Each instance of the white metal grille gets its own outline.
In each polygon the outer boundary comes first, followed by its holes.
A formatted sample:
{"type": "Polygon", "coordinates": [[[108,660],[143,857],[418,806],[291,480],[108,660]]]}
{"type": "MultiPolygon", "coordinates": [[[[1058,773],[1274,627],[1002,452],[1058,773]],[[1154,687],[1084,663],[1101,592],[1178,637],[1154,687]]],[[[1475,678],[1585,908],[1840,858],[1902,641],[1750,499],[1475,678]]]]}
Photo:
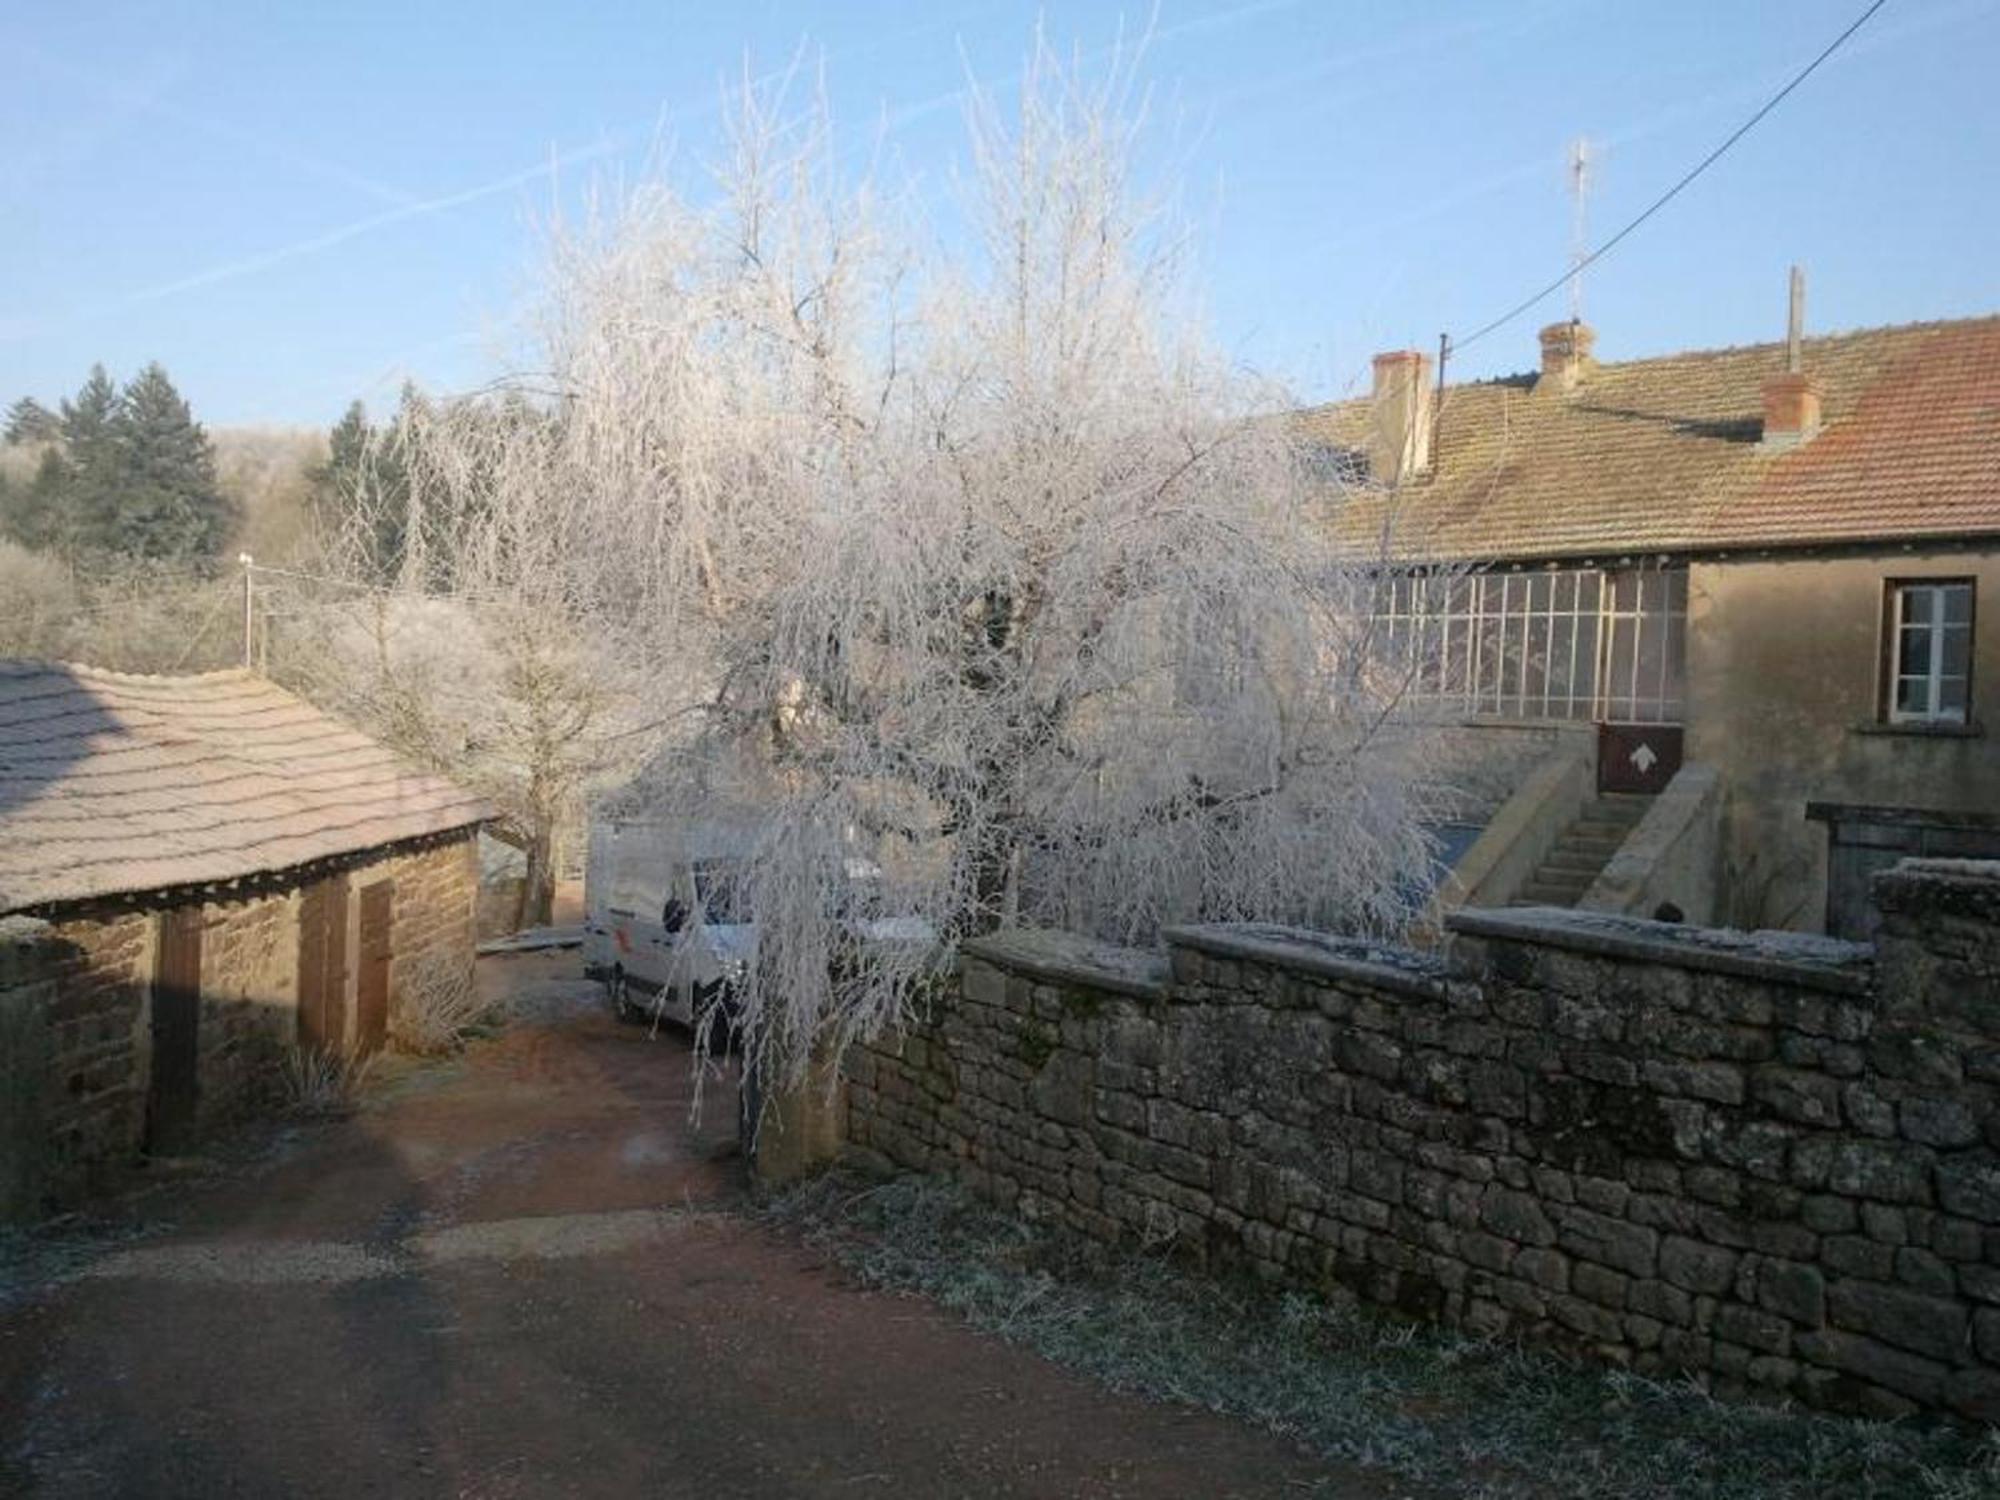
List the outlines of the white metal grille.
{"type": "Polygon", "coordinates": [[[1376,617],[1380,663],[1405,679],[1404,692],[1416,702],[1473,715],[1631,723],[1679,723],[1683,720],[1687,575],[1684,568],[1615,571],[1584,569],[1401,576],[1383,581],[1376,617]]]}

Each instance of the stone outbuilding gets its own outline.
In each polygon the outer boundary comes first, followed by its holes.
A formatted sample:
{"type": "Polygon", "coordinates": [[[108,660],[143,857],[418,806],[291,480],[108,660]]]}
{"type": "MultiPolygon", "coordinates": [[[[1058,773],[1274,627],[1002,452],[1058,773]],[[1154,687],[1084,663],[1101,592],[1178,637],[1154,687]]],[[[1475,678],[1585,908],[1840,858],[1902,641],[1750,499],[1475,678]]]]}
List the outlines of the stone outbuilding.
{"type": "Polygon", "coordinates": [[[468,983],[475,950],[476,833],[491,812],[485,803],[247,670],[178,677],[133,676],[68,665],[0,660],[0,1217],[33,1215],[85,1188],[101,1169],[143,1151],[169,1151],[210,1123],[278,1096],[291,1048],[360,1053],[380,1047],[414,986],[468,983]]]}

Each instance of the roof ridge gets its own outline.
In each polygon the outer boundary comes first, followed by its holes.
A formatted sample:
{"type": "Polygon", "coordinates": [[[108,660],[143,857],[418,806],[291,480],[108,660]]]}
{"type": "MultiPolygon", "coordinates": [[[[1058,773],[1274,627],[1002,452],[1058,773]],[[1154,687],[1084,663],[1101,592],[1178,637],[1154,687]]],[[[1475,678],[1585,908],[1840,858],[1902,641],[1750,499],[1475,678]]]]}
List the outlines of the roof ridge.
{"type": "MultiPolygon", "coordinates": [[[[1805,336],[1802,341],[1803,353],[1875,337],[1903,336],[1948,329],[1970,329],[1983,324],[2000,325],[2000,311],[1975,315],[1830,330],[1805,336]]],[[[1615,360],[1592,360],[1592,368],[1597,373],[1625,371],[1689,361],[1784,350],[1786,341],[1782,338],[1741,344],[1718,345],[1672,350],[1615,360]]],[[[1538,373],[1531,369],[1467,380],[1447,381],[1442,390],[1447,394],[1454,391],[1533,383],[1538,373]]],[[[1364,392],[1294,409],[1290,414],[1294,418],[1366,406],[1374,397],[1364,392]]]]}

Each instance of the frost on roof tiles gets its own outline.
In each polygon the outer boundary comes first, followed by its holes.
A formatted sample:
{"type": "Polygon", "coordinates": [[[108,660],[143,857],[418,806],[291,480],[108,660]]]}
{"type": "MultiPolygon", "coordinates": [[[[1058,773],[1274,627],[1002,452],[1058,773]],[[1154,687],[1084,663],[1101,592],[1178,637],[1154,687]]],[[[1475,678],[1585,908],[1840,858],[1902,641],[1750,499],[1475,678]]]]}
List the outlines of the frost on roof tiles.
{"type": "Polygon", "coordinates": [[[418,770],[375,742],[269,682],[243,670],[178,677],[137,676],[65,664],[0,660],[0,914],[186,884],[228,881],[475,825],[493,815],[485,802],[445,778],[418,770]]]}

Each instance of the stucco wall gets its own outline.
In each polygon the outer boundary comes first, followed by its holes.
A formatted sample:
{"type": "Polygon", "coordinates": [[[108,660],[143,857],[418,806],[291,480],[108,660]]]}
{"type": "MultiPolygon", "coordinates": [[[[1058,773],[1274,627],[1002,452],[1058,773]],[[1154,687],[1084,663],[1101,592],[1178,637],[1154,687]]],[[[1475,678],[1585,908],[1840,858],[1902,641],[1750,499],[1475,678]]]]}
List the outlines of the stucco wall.
{"type": "Polygon", "coordinates": [[[1962,576],[1976,579],[1973,716],[2000,724],[2000,559],[1955,553],[1863,558],[1695,563],[1689,570],[1687,759],[1715,765],[1725,783],[1724,920],[1745,928],[1771,924],[1815,932],[1824,926],[1827,830],[1804,816],[1807,801],[1821,801],[1979,812],[2000,808],[2000,749],[1987,737],[1947,737],[1873,732],[1879,713],[1884,584],[1889,579],[1962,576]]]}

